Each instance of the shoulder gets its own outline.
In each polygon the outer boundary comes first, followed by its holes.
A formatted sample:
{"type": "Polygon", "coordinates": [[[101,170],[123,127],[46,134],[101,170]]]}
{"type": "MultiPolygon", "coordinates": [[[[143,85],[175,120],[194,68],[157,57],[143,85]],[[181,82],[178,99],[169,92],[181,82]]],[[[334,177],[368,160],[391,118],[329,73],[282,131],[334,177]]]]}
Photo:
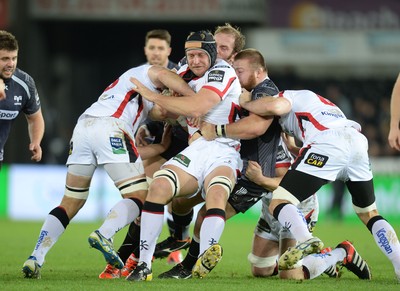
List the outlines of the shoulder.
{"type": "Polygon", "coordinates": [[[274,83],[273,81],[268,78],[267,78],[261,82],[254,87],[252,94],[253,99],[258,99],[265,96],[273,96],[279,93],[279,89],[278,88],[274,83]]]}
{"type": "Polygon", "coordinates": [[[17,82],[23,82],[27,84],[29,86],[35,86],[34,81],[34,80],[29,74],[22,70],[18,68],[17,67],[12,77],[13,80],[17,82]]]}

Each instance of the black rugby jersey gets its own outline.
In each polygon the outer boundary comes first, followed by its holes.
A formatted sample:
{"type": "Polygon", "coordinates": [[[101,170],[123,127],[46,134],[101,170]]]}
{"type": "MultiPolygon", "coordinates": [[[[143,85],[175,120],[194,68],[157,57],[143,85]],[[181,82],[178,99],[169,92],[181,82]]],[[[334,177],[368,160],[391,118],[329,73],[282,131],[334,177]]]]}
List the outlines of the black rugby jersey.
{"type": "MultiPolygon", "coordinates": [[[[269,177],[275,177],[275,168],[277,152],[280,138],[281,128],[276,117],[266,132],[262,135],[256,138],[248,140],[241,140],[241,149],[240,151],[243,162],[243,166],[241,178],[243,185],[243,181],[249,187],[262,188],[262,187],[252,182],[245,177],[245,174],[249,160],[258,162],[261,166],[263,175],[269,177]]],[[[258,99],[267,96],[273,96],[279,93],[277,86],[268,78],[256,86],[252,91],[252,100],[258,99]]],[[[248,112],[244,111],[244,115],[248,115],[248,112]]]]}
{"type": "Polygon", "coordinates": [[[9,135],[12,124],[20,112],[22,112],[27,115],[30,115],[36,112],[40,109],[40,101],[33,78],[22,70],[17,68],[10,79],[5,79],[4,81],[6,88],[5,90],[6,96],[5,100],[0,101],[0,161],[3,160],[3,150],[7,139],[9,135]]]}

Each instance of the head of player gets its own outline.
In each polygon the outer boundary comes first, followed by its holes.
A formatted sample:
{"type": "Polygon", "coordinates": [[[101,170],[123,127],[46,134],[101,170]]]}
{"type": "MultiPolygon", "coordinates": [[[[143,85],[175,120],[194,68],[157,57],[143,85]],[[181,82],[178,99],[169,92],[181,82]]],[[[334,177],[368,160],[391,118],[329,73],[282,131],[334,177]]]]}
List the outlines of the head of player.
{"type": "Polygon", "coordinates": [[[266,64],[264,58],[260,52],[256,49],[248,48],[250,49],[245,49],[236,54],[235,58],[234,56],[233,66],[238,77],[240,82],[241,86],[247,90],[250,91],[266,78],[268,76],[266,64]]]}
{"type": "Polygon", "coordinates": [[[213,36],[210,32],[206,31],[199,31],[197,32],[192,32],[187,38],[185,45],[185,54],[187,61],[188,66],[195,75],[199,77],[203,76],[215,63],[217,58],[217,48],[215,40],[213,36]]]}
{"type": "Polygon", "coordinates": [[[18,42],[14,36],[10,33],[6,31],[0,30],[0,78],[7,79],[11,78],[15,71],[17,66],[18,52],[19,47],[18,42]]]}
{"type": "Polygon", "coordinates": [[[233,62],[234,56],[244,48],[245,44],[245,36],[240,32],[239,28],[233,27],[230,23],[225,23],[225,25],[217,27],[214,33],[214,37],[217,45],[218,58],[224,59],[226,61],[231,64],[233,62]]]}
{"type": "Polygon", "coordinates": [[[148,63],[152,65],[159,65],[164,67],[168,67],[169,57],[171,50],[171,35],[167,30],[159,29],[149,31],[146,35],[145,40],[144,52],[148,63]]]}

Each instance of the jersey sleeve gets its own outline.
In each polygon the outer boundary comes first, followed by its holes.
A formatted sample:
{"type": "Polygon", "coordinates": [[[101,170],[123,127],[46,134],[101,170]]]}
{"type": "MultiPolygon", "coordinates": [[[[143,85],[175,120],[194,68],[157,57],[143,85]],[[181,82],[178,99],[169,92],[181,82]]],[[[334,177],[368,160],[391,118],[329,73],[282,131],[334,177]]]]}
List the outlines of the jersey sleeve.
{"type": "Polygon", "coordinates": [[[24,80],[28,87],[29,94],[30,98],[29,97],[25,106],[22,111],[26,114],[29,115],[36,113],[40,108],[41,106],[39,95],[37,91],[35,83],[32,77],[27,74],[25,74],[25,80],[24,80]]]}
{"type": "Polygon", "coordinates": [[[202,88],[206,88],[213,91],[218,94],[222,101],[225,97],[227,92],[237,77],[232,67],[224,65],[216,66],[207,72],[206,81],[202,88]]]}

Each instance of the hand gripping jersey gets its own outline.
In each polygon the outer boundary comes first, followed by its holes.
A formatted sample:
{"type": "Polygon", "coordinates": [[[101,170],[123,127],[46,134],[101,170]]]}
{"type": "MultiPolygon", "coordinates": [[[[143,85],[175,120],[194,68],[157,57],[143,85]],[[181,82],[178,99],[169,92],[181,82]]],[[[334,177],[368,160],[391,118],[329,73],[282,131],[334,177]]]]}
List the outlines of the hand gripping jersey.
{"type": "Polygon", "coordinates": [[[10,79],[5,79],[4,81],[6,88],[5,90],[6,94],[6,99],[0,102],[0,161],[3,160],[3,149],[10,132],[11,126],[14,120],[19,114],[21,111],[25,114],[30,115],[37,112],[40,108],[40,100],[33,78],[23,71],[17,68],[16,70],[10,79]]]}
{"type": "MultiPolygon", "coordinates": [[[[240,110],[239,101],[239,97],[241,93],[241,86],[234,70],[228,63],[218,58],[215,65],[206,72],[204,76],[200,77],[193,76],[187,64],[182,66],[178,72],[178,74],[188,81],[189,86],[196,92],[200,91],[201,88],[206,88],[213,91],[219,95],[222,100],[202,117],[203,121],[218,125],[226,124],[234,122],[241,117],[239,115],[240,110]],[[186,77],[190,74],[189,81],[186,77]]],[[[220,137],[215,140],[232,145],[234,142],[239,146],[239,141],[229,138],[220,137]]],[[[188,126],[189,134],[192,135],[199,129],[190,125],[188,120],[188,126]]]]}
{"type": "Polygon", "coordinates": [[[131,127],[131,136],[135,133],[139,125],[144,122],[153,106],[153,103],[141,97],[134,89],[134,85],[129,81],[130,77],[134,77],[141,82],[152,91],[159,91],[148,76],[148,71],[151,65],[146,64],[133,68],[132,68],[124,73],[115,81],[105,89],[96,102],[91,105],[81,116],[108,117],[113,117],[121,120],[131,127]]]}
{"type": "Polygon", "coordinates": [[[283,130],[296,138],[306,144],[313,136],[324,130],[345,127],[353,127],[360,131],[361,127],[359,124],[346,118],[344,114],[335,104],[321,96],[309,90],[301,90],[297,91],[291,90],[280,92],[277,96],[285,98],[291,102],[292,110],[287,114],[281,116],[280,123],[283,130]]]}

